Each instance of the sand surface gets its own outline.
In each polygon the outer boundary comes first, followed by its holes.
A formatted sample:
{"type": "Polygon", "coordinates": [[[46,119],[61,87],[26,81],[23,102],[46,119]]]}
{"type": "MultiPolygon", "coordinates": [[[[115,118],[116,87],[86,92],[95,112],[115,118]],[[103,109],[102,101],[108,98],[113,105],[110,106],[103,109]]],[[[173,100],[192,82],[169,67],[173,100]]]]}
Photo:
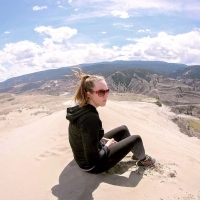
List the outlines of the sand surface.
{"type": "MultiPolygon", "coordinates": [[[[64,102],[62,98],[62,106],[50,113],[28,121],[26,121],[27,117],[15,115],[17,121],[23,121],[18,125],[10,123],[15,119],[7,119],[1,120],[0,149],[0,199],[5,200],[89,200],[102,200],[106,199],[115,200],[139,200],[143,199],[154,200],[165,200],[178,199],[182,200],[191,199],[196,199],[200,200],[200,140],[194,137],[189,137],[181,133],[176,124],[170,120],[175,114],[171,112],[169,108],[164,106],[160,107],[152,103],[145,102],[109,101],[105,107],[98,109],[105,131],[109,131],[111,129],[121,125],[126,125],[132,134],[138,134],[142,137],[147,154],[155,157],[157,161],[155,167],[148,169],[141,168],[136,167],[130,159],[129,153],[119,164],[105,173],[94,175],[83,172],[79,169],[73,159],[72,153],[69,145],[67,132],[68,122],[65,118],[66,112],[64,108],[71,105],[71,101],[64,102]],[[10,122],[9,128],[4,124],[10,122]]],[[[14,109],[9,116],[16,114],[14,109]]]]}

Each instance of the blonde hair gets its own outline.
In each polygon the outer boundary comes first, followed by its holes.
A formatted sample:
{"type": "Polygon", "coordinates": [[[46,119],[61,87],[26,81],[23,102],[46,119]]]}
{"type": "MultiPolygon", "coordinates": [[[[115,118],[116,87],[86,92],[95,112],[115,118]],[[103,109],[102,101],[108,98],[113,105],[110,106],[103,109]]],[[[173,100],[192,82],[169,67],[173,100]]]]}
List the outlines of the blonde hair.
{"type": "Polygon", "coordinates": [[[75,103],[78,103],[80,107],[84,106],[88,104],[88,99],[87,92],[92,92],[94,87],[94,82],[104,80],[106,79],[102,76],[98,75],[92,75],[83,73],[80,67],[75,67],[71,69],[73,70],[71,71],[75,72],[71,75],[75,75],[78,79],[79,77],[79,84],[77,85],[77,89],[74,98],[75,103]],[[74,70],[77,69],[79,70],[74,70]]]}

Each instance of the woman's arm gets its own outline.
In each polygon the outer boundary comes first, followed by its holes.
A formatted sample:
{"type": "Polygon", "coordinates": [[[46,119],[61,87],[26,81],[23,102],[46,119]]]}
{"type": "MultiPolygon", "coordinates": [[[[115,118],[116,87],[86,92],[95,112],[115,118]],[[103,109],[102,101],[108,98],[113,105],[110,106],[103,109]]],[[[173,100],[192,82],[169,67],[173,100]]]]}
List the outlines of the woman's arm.
{"type": "Polygon", "coordinates": [[[112,145],[117,143],[117,141],[116,141],[112,138],[113,139],[109,139],[104,137],[102,139],[105,143],[105,144],[107,147],[112,146],[112,145]]]}
{"type": "Polygon", "coordinates": [[[87,114],[87,119],[85,116],[85,118],[80,125],[80,128],[82,141],[84,152],[85,157],[88,162],[91,166],[93,166],[102,158],[108,153],[108,149],[107,146],[104,146],[99,152],[99,144],[100,140],[99,135],[99,131],[101,130],[101,126],[99,124],[99,118],[98,118],[94,115],[88,116],[87,114]]]}

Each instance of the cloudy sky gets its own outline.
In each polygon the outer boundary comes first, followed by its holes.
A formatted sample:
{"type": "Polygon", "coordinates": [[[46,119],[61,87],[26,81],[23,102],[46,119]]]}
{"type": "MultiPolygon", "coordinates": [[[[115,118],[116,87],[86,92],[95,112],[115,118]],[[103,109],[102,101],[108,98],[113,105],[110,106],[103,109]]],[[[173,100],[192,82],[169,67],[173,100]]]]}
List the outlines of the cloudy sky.
{"type": "Polygon", "coordinates": [[[91,63],[103,61],[124,60],[155,60],[192,65],[195,64],[200,64],[200,0],[93,0],[14,0],[1,0],[0,13],[0,82],[9,78],[33,72],[85,63],[91,63]]]}

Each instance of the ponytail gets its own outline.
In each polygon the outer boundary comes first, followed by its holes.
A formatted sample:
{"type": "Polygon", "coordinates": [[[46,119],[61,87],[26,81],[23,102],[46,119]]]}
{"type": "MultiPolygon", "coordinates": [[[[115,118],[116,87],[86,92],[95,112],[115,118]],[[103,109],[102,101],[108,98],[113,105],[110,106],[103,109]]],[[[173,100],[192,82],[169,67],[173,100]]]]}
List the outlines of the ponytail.
{"type": "Polygon", "coordinates": [[[94,87],[94,82],[97,81],[105,80],[103,76],[94,75],[86,74],[82,72],[81,68],[77,67],[72,68],[72,70],[74,72],[71,76],[75,75],[78,79],[79,77],[79,84],[77,85],[77,89],[74,98],[75,103],[79,104],[80,107],[84,106],[88,104],[88,99],[87,92],[92,92],[94,87]],[[76,70],[77,69],[79,70],[76,70]]]}
{"type": "Polygon", "coordinates": [[[73,68],[72,71],[73,71],[75,76],[80,79],[78,86],[77,84],[77,89],[74,98],[75,103],[79,104],[80,107],[87,105],[88,101],[87,91],[88,92],[92,92],[94,87],[94,82],[96,81],[105,80],[103,76],[96,75],[84,74],[81,69],[82,68],[77,67],[75,68],[79,70],[78,71],[73,68]]]}

